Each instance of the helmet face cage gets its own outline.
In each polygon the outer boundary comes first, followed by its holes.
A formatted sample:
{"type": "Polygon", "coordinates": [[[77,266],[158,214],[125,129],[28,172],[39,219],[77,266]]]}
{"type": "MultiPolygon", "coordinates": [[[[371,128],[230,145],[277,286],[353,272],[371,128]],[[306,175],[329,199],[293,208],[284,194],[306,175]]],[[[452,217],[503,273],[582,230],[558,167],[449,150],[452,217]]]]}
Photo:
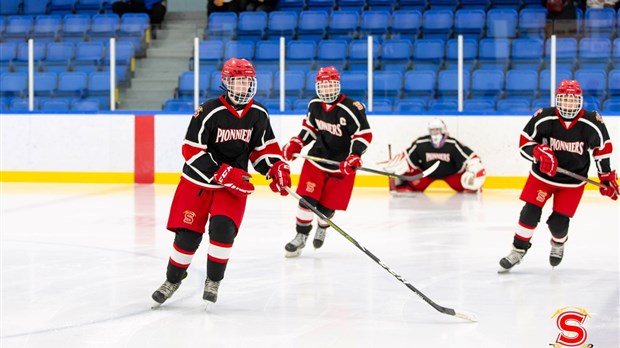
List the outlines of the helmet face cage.
{"type": "Polygon", "coordinates": [[[255,77],[245,76],[237,76],[235,77],[225,77],[222,82],[227,91],[228,96],[234,103],[239,104],[247,104],[255,96],[257,88],[257,81],[255,77]]]}
{"type": "Polygon", "coordinates": [[[447,137],[447,128],[445,124],[442,120],[438,119],[434,119],[428,123],[428,128],[432,144],[434,148],[439,148],[443,146],[447,137]]]}
{"type": "Polygon", "coordinates": [[[341,87],[339,80],[323,80],[321,81],[317,81],[315,85],[315,89],[318,97],[325,103],[334,103],[337,99],[340,94],[341,87]]]}
{"type": "Polygon", "coordinates": [[[562,117],[567,119],[571,119],[575,118],[582,109],[583,99],[582,95],[574,94],[556,94],[556,107],[559,113],[562,117]]]}

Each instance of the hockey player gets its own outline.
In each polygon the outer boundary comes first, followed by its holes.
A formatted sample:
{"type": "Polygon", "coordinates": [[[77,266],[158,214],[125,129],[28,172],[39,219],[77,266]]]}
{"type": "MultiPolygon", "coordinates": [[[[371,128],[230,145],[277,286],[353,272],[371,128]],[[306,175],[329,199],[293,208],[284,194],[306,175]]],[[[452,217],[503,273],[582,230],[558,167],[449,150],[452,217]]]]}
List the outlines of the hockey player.
{"type": "Polygon", "coordinates": [[[232,58],[225,62],[221,74],[221,81],[226,93],[218,98],[206,101],[196,111],[191,119],[183,144],[182,153],[185,160],[180,180],[171,207],[167,228],[176,234],[167,268],[166,281],[151,295],[157,305],[166,301],[176,291],[187,274],[188,268],[205,232],[205,225],[209,220],[209,242],[206,278],[203,299],[211,303],[216,303],[219,283],[223,278],[233,244],[244,215],[247,196],[254,191],[254,185],[248,181],[251,177],[247,170],[249,160],[257,171],[272,180],[269,187],[274,191],[286,196],[285,187],[290,187],[290,168],[282,159],[281,150],[274,136],[266,108],[253,100],[257,87],[255,70],[251,63],[244,59],[232,58]]]}
{"type": "MultiPolygon", "coordinates": [[[[314,145],[309,149],[308,155],[340,162],[339,166],[332,165],[306,160],[303,165],[299,184],[296,192],[312,204],[328,218],[333,217],[335,210],[346,210],[351,196],[357,167],[362,166],[361,156],[366,150],[373,137],[365,113],[365,107],[359,102],[351,99],[340,93],[340,74],[334,66],[320,68],[316,76],[316,97],[309,102],[307,115],[302,122],[302,128],[298,136],[292,137],[283,148],[284,158],[293,161],[294,155],[301,152],[302,148],[314,141],[314,145]]],[[[287,257],[299,256],[312,229],[313,212],[299,204],[296,220],[296,236],[285,247],[287,257]]],[[[314,248],[320,248],[323,244],[328,226],[324,221],[319,219],[313,242],[314,248]]]]}
{"type": "Polygon", "coordinates": [[[600,115],[596,112],[583,110],[582,105],[583,100],[582,91],[578,82],[574,80],[563,80],[557,89],[556,96],[556,107],[539,109],[526,125],[520,137],[520,155],[532,162],[530,173],[520,197],[525,203],[520,213],[519,226],[513,238],[512,252],[500,260],[500,273],[507,272],[520,262],[531,246],[530,240],[540,220],[543,206],[553,195],[553,210],[546,222],[551,233],[551,247],[549,259],[551,266],[558,266],[562,260],[567,239],[570,219],[574,215],[583,194],[585,183],[557,172],[558,167],[586,177],[590,166],[589,150],[592,152],[600,181],[608,187],[599,189],[601,194],[615,200],[618,196],[618,184],[615,170],[611,170],[610,161],[612,146],[606,127],[600,115]]]}
{"type": "Polygon", "coordinates": [[[416,191],[425,191],[428,186],[436,180],[442,179],[454,190],[458,192],[479,192],[485,180],[486,172],[479,157],[469,148],[463,145],[457,140],[449,136],[445,123],[440,118],[434,118],[428,124],[429,135],[423,136],[415,140],[408,149],[383,164],[385,170],[400,175],[416,175],[432,166],[437,161],[441,162],[439,166],[431,175],[414,182],[395,179],[390,179],[390,189],[397,194],[416,191]]]}

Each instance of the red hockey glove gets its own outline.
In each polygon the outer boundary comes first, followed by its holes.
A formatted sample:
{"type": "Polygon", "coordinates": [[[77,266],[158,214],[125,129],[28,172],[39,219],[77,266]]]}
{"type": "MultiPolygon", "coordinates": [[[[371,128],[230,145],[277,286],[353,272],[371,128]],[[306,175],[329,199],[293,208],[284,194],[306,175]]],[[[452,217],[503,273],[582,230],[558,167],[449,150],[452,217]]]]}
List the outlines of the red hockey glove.
{"type": "Polygon", "coordinates": [[[300,153],[304,145],[302,139],[296,136],[297,137],[292,137],[289,142],[285,145],[284,146],[282,150],[283,151],[283,155],[285,160],[288,161],[294,160],[294,154],[296,154],[300,153]]]}
{"type": "Polygon", "coordinates": [[[289,165],[283,161],[279,161],[270,168],[267,174],[267,178],[273,180],[269,185],[272,191],[278,193],[278,192],[283,196],[288,195],[288,192],[283,188],[286,187],[290,188],[291,184],[290,171],[289,165]]]}
{"type": "Polygon", "coordinates": [[[534,158],[539,165],[540,170],[544,173],[550,176],[555,176],[557,171],[558,163],[554,153],[552,149],[547,145],[543,144],[539,144],[534,147],[533,154],[534,158]]]}
{"type": "Polygon", "coordinates": [[[355,154],[350,154],[344,161],[340,162],[339,168],[342,173],[346,175],[350,175],[350,174],[354,173],[357,168],[362,166],[362,162],[361,157],[355,154]]]}
{"type": "Polygon", "coordinates": [[[606,185],[608,187],[599,189],[601,194],[609,197],[613,200],[618,200],[618,193],[620,192],[617,175],[615,170],[610,171],[612,172],[606,173],[599,173],[599,178],[602,184],[606,185]]]}
{"type": "Polygon", "coordinates": [[[248,181],[251,175],[245,171],[241,169],[233,167],[227,164],[222,164],[219,169],[215,172],[213,177],[215,182],[222,185],[235,195],[241,197],[251,194],[254,190],[254,185],[248,181]]]}

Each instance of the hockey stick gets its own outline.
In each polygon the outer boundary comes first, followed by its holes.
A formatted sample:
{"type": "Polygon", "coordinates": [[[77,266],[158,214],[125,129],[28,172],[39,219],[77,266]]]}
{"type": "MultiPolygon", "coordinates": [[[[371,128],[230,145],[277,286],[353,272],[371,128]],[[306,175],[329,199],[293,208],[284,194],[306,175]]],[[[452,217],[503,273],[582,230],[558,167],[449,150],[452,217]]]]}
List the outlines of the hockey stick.
{"type": "MultiPolygon", "coordinates": [[[[364,167],[358,167],[355,169],[362,171],[383,175],[390,177],[408,181],[414,181],[422,179],[424,177],[426,177],[436,170],[440,163],[437,160],[432,166],[425,170],[421,173],[411,176],[399,175],[392,173],[386,172],[364,167]]],[[[317,162],[339,166],[340,162],[322,158],[313,156],[298,154],[293,155],[299,158],[303,158],[309,160],[317,162]]]]}
{"type": "Polygon", "coordinates": [[[474,314],[455,310],[451,308],[444,307],[437,304],[408,282],[400,275],[386,265],[372,253],[361,245],[348,234],[318,210],[306,200],[288,187],[283,188],[304,206],[309,209],[349,241],[397,279],[404,284],[417,295],[439,312],[474,322],[478,322],[474,314]]]}
{"type": "Polygon", "coordinates": [[[573,178],[579,180],[589,183],[596,186],[600,188],[606,188],[611,187],[601,183],[571,172],[560,167],[558,167],[557,170],[558,173],[561,173],[568,176],[573,178]]]}

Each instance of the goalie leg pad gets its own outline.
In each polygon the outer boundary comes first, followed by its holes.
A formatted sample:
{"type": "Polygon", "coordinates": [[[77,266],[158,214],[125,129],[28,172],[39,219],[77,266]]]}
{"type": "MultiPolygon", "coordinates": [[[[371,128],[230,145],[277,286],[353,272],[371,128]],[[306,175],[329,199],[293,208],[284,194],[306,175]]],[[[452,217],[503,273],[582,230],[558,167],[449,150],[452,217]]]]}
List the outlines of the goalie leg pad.
{"type": "Polygon", "coordinates": [[[207,266],[207,274],[208,278],[214,281],[219,281],[223,279],[227,264],[237,232],[236,224],[228,217],[219,215],[217,216],[213,216],[210,220],[209,229],[210,245],[209,243],[207,266]]]}
{"type": "Polygon", "coordinates": [[[559,243],[563,243],[566,239],[568,232],[570,220],[568,216],[558,213],[554,211],[547,220],[547,224],[550,231],[552,235],[554,240],[559,243]]]}
{"type": "Polygon", "coordinates": [[[190,264],[194,254],[201,242],[203,234],[184,229],[179,229],[176,233],[172,254],[168,263],[166,276],[168,281],[171,283],[178,283],[183,279],[190,264]]]}

